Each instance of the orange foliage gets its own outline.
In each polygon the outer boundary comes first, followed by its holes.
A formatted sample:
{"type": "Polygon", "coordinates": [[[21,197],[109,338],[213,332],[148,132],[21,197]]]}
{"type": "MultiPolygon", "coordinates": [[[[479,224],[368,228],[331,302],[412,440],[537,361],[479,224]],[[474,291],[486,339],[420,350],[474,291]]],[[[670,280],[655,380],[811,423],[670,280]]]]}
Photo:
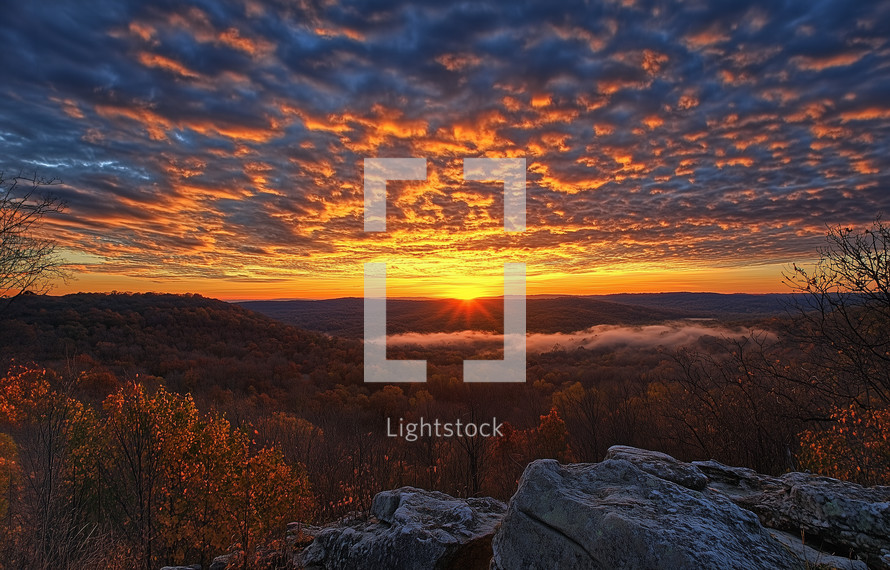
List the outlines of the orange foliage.
{"type": "MultiPolygon", "coordinates": [[[[149,568],[198,560],[204,565],[235,543],[244,549],[249,560],[257,546],[268,545],[283,537],[288,521],[307,521],[315,509],[305,469],[300,463],[286,461],[279,449],[260,447],[247,435],[253,430],[247,425],[237,430],[219,413],[201,413],[190,395],[184,396],[167,391],[163,385],[151,392],[139,383],[128,383],[104,399],[100,413],[51,387],[55,376],[40,368],[17,366],[0,381],[0,421],[11,424],[23,440],[32,467],[20,474],[16,441],[0,432],[0,515],[8,511],[10,496],[27,512],[30,502],[14,480],[24,476],[28,487],[46,492],[38,497],[59,497],[50,516],[83,525],[110,524],[109,535],[114,537],[114,547],[130,561],[131,567],[149,568]],[[48,464],[34,463],[34,458],[48,458],[48,464]],[[58,480],[56,487],[46,487],[49,480],[58,480]]],[[[33,540],[21,529],[15,536],[0,535],[3,544],[19,541],[26,550],[33,540]]]]}
{"type": "Polygon", "coordinates": [[[0,421],[11,423],[18,423],[34,413],[40,406],[40,402],[50,394],[50,386],[45,369],[20,365],[13,365],[7,375],[0,379],[0,421]]]}
{"type": "Polygon", "coordinates": [[[568,431],[565,423],[554,406],[547,415],[540,416],[540,422],[533,435],[533,448],[536,458],[549,458],[556,459],[563,463],[571,461],[572,455],[568,442],[568,431]]]}
{"type": "Polygon", "coordinates": [[[834,422],[827,430],[807,430],[801,434],[801,447],[800,458],[803,466],[819,473],[836,478],[858,482],[867,485],[890,485],[890,409],[877,409],[867,410],[852,405],[844,408],[835,408],[831,416],[834,422]]]}
{"type": "Polygon", "coordinates": [[[236,430],[219,413],[200,414],[191,397],[169,393],[161,386],[154,394],[148,395],[141,385],[131,383],[107,398],[104,404],[107,419],[99,429],[103,452],[99,459],[112,493],[120,504],[131,505],[129,509],[115,513],[123,528],[131,528],[129,536],[138,555],[154,562],[181,563],[199,558],[207,562],[211,554],[223,552],[235,541],[249,556],[258,544],[267,544],[284,531],[287,521],[308,519],[314,507],[304,467],[286,463],[280,451],[269,448],[254,450],[246,429],[236,430]]]}

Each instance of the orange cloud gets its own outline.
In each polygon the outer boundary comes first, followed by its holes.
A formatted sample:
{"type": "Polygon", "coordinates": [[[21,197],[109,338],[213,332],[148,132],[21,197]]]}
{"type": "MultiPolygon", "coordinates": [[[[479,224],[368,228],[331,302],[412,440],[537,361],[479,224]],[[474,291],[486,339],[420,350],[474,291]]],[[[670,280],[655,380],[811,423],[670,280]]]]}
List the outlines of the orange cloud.
{"type": "Polygon", "coordinates": [[[169,58],[161,55],[142,51],[138,54],[137,58],[141,64],[147,67],[158,68],[178,75],[187,78],[197,78],[201,76],[196,72],[191,70],[184,65],[169,58]]]}
{"type": "Polygon", "coordinates": [[[647,126],[649,130],[653,130],[658,127],[662,126],[664,124],[664,120],[660,117],[656,115],[651,115],[643,118],[643,123],[647,126]]]}
{"type": "Polygon", "coordinates": [[[107,105],[98,105],[95,110],[100,116],[110,119],[125,118],[139,123],[149,135],[150,140],[160,141],[167,140],[167,133],[174,128],[189,129],[206,136],[220,135],[236,141],[257,142],[266,142],[280,136],[280,127],[270,121],[268,127],[251,127],[243,125],[226,124],[222,122],[209,119],[194,119],[187,121],[175,121],[163,116],[148,106],[134,107],[107,105]]]}
{"type": "Polygon", "coordinates": [[[796,56],[791,59],[792,63],[801,69],[811,71],[822,71],[829,68],[853,65],[865,56],[867,52],[863,51],[842,53],[830,56],[796,56]]]}
{"type": "Polygon", "coordinates": [[[657,74],[670,59],[667,55],[650,50],[643,50],[642,59],[642,63],[641,65],[644,70],[651,75],[657,74]]]}
{"type": "Polygon", "coordinates": [[[531,106],[535,108],[545,107],[551,104],[551,96],[547,94],[540,94],[532,97],[531,102],[531,106]]]}
{"type": "Polygon", "coordinates": [[[450,71],[461,71],[465,69],[479,65],[481,58],[472,54],[466,53],[456,53],[452,54],[442,54],[434,60],[450,71]]]}
{"type": "Polygon", "coordinates": [[[689,47],[695,49],[710,47],[727,41],[730,39],[729,35],[717,27],[713,26],[699,32],[686,36],[683,41],[689,47]]]}
{"type": "Polygon", "coordinates": [[[266,55],[274,51],[274,45],[269,41],[250,38],[243,36],[236,28],[229,28],[218,34],[216,41],[220,43],[241,51],[252,56],[266,55]]]}
{"type": "Polygon", "coordinates": [[[72,99],[62,99],[55,97],[50,97],[50,100],[60,104],[64,113],[68,116],[75,119],[83,119],[85,116],[79,107],[76,101],[72,99]]]}
{"type": "Polygon", "coordinates": [[[752,158],[748,157],[733,157],[735,158],[723,159],[715,161],[716,166],[721,169],[727,166],[742,166],[750,168],[755,162],[752,158]]]}
{"type": "Polygon", "coordinates": [[[131,22],[128,27],[131,34],[138,37],[147,42],[152,39],[156,32],[154,27],[144,23],[138,22],[131,22]]]}
{"type": "Polygon", "coordinates": [[[126,118],[140,123],[148,134],[151,140],[159,141],[166,140],[167,137],[166,132],[170,130],[173,126],[170,121],[148,108],[142,107],[128,107],[105,105],[98,105],[95,110],[100,116],[111,119],[120,118],[126,118]]]}
{"type": "Polygon", "coordinates": [[[348,28],[340,27],[335,28],[331,27],[315,27],[314,32],[318,35],[327,38],[342,37],[346,37],[355,41],[364,41],[365,36],[359,32],[348,28]]]}
{"type": "Polygon", "coordinates": [[[848,111],[841,113],[841,118],[843,122],[852,121],[864,121],[871,120],[890,119],[890,108],[884,107],[869,107],[863,109],[848,111]]]}

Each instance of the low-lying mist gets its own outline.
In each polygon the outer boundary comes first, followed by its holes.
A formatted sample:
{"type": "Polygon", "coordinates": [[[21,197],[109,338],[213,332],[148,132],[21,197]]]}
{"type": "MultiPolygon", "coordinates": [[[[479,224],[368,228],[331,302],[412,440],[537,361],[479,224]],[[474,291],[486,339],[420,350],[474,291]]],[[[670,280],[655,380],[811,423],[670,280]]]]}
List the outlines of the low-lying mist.
{"type": "MultiPolygon", "coordinates": [[[[639,326],[609,325],[597,325],[584,330],[571,333],[555,333],[549,334],[533,333],[527,335],[527,350],[531,352],[546,352],[556,349],[572,350],[577,348],[594,349],[603,349],[623,347],[652,348],[658,347],[675,348],[694,344],[703,337],[743,338],[755,332],[773,337],[771,333],[744,327],[729,327],[722,325],[710,325],[699,322],[694,323],[680,321],[662,324],[639,326]]],[[[447,346],[456,347],[502,345],[504,335],[475,330],[467,330],[458,332],[442,333],[405,333],[388,336],[387,344],[391,346],[400,345],[427,347],[447,346]]]]}

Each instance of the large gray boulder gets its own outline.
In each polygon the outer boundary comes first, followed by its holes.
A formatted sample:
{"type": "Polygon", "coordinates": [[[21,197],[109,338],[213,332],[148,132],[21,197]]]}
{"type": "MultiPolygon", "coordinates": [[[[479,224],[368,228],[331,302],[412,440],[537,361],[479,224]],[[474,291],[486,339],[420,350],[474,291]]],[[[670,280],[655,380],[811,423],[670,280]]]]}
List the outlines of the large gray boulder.
{"type": "Polygon", "coordinates": [[[642,470],[661,479],[673,482],[687,488],[700,491],[705,489],[709,483],[708,477],[695,465],[679,461],[671,456],[664,453],[625,446],[618,445],[610,447],[607,451],[606,460],[622,459],[630,462],[642,470]]]}
{"type": "Polygon", "coordinates": [[[789,473],[779,477],[763,475],[749,469],[725,466],[715,461],[706,461],[691,464],[707,475],[711,487],[723,493],[737,504],[756,513],[765,526],[785,531],[799,537],[803,536],[806,542],[849,558],[861,557],[873,568],[890,569],[890,487],[866,487],[830,478],[801,473],[789,473]]]}
{"type": "Polygon", "coordinates": [[[836,556],[811,547],[803,541],[800,536],[796,536],[777,530],[770,530],[770,534],[807,564],[807,569],[834,570],[868,570],[866,563],[862,561],[840,556],[836,556]]]}
{"type": "Polygon", "coordinates": [[[492,570],[523,570],[624,569],[673,570],[711,568],[747,570],[803,569],[805,564],[769,534],[754,514],[737,506],[722,494],[688,487],[656,475],[653,471],[701,487],[695,468],[684,469],[672,458],[647,456],[645,470],[626,458],[612,458],[598,464],[561,465],[553,460],[536,460],[526,468],[503,522],[493,541],[492,570]]]}
{"type": "Polygon", "coordinates": [[[684,463],[668,455],[625,446],[613,446],[602,463],[563,465],[548,459],[529,464],[508,507],[492,499],[461,499],[408,487],[376,495],[370,515],[323,528],[298,525],[289,531],[289,543],[297,548],[312,540],[299,559],[309,570],[385,568],[395,570],[485,569],[490,564],[491,570],[654,569],[720,568],[743,570],[811,568],[849,570],[890,569],[890,487],[867,487],[797,472],[775,478],[711,461],[684,463]]]}
{"type": "Polygon", "coordinates": [[[313,541],[301,554],[301,561],[307,570],[364,570],[374,568],[393,570],[482,570],[488,568],[491,557],[491,539],[506,510],[506,504],[491,498],[457,499],[443,493],[426,491],[410,487],[404,487],[396,490],[382,492],[375,496],[369,518],[343,522],[317,532],[313,541]]]}

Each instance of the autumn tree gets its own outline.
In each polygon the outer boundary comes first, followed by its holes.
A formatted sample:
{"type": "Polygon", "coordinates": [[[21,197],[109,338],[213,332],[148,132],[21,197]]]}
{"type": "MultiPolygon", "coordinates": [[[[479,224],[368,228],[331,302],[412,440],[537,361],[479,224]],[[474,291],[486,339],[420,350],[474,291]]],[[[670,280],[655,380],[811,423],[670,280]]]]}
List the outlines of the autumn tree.
{"type": "Polygon", "coordinates": [[[837,478],[856,482],[865,485],[890,485],[890,409],[879,409],[864,410],[854,405],[844,407],[835,407],[831,417],[832,421],[827,428],[806,430],[801,435],[801,464],[813,471],[837,478]]]}
{"type": "Polygon", "coordinates": [[[712,458],[729,464],[748,466],[762,472],[777,473],[793,468],[792,454],[797,444],[797,435],[805,423],[819,417],[825,401],[816,397],[806,387],[797,370],[796,361],[777,340],[773,333],[754,331],[745,337],[714,339],[706,349],[689,347],[682,348],[674,354],[674,370],[653,393],[657,398],[665,423],[661,435],[674,453],[684,456],[712,458]]]}
{"type": "Polygon", "coordinates": [[[295,520],[304,521],[315,508],[305,468],[300,464],[293,465],[285,462],[283,454],[278,449],[264,448],[252,453],[246,446],[241,449],[241,461],[234,464],[234,483],[231,496],[225,503],[232,529],[236,529],[239,549],[242,557],[242,569],[254,568],[257,546],[264,545],[279,551],[286,547],[285,536],[286,523],[295,520]]]}
{"type": "Polygon", "coordinates": [[[580,461],[593,462],[602,460],[606,452],[606,441],[605,426],[607,422],[609,410],[604,393],[600,388],[594,387],[585,388],[580,382],[575,382],[553,395],[553,403],[559,411],[567,426],[572,448],[576,453],[580,461]]]}
{"type": "Polygon", "coordinates": [[[55,196],[42,191],[56,181],[36,177],[15,176],[8,178],[0,171],[0,298],[11,299],[27,291],[41,293],[47,291],[52,279],[63,276],[62,261],[55,251],[55,242],[41,235],[40,228],[46,216],[61,212],[65,205],[55,196]]]}
{"type": "Polygon", "coordinates": [[[878,219],[865,230],[839,226],[829,228],[825,247],[819,250],[819,259],[814,266],[807,268],[795,265],[785,280],[801,296],[798,305],[800,316],[800,338],[814,347],[813,388],[823,391],[835,399],[854,402],[863,408],[884,407],[890,403],[890,313],[890,227],[878,219]]]}
{"type": "Polygon", "coordinates": [[[785,280],[800,294],[798,338],[812,349],[808,370],[808,387],[825,395],[832,403],[825,412],[831,416],[801,434],[800,460],[804,466],[827,475],[851,479],[867,484],[886,483],[890,472],[887,421],[890,408],[890,304],[890,227],[879,218],[863,230],[839,226],[829,228],[825,246],[819,252],[819,260],[810,268],[795,266],[785,280]]]}
{"type": "Polygon", "coordinates": [[[111,500],[110,511],[133,549],[133,559],[142,561],[141,566],[150,569],[154,562],[158,528],[158,518],[165,500],[161,492],[166,482],[163,477],[171,466],[179,467],[197,411],[190,399],[179,398],[161,388],[155,395],[147,395],[141,385],[131,383],[105,400],[104,407],[107,418],[103,425],[100,449],[105,451],[99,458],[103,480],[111,500]]]}
{"type": "Polygon", "coordinates": [[[568,443],[568,433],[565,422],[560,416],[556,407],[552,407],[548,414],[540,416],[540,422],[533,434],[532,441],[532,452],[536,458],[553,458],[565,463],[572,460],[572,452],[568,443]]]}
{"type": "Polygon", "coordinates": [[[234,429],[224,417],[215,413],[200,414],[191,397],[170,393],[162,386],[150,394],[139,384],[131,383],[107,398],[103,406],[106,415],[94,445],[101,468],[108,513],[116,522],[130,548],[134,565],[147,568],[196,560],[207,565],[211,558],[235,544],[242,553],[243,568],[251,568],[255,548],[283,538],[289,520],[307,520],[315,508],[303,465],[287,463],[280,451],[270,447],[257,448],[254,431],[246,425],[241,429],[234,429]]]}
{"type": "MultiPolygon", "coordinates": [[[[479,496],[486,476],[489,470],[489,462],[491,458],[492,446],[490,439],[477,434],[470,436],[464,433],[453,439],[459,452],[456,464],[458,468],[463,474],[464,486],[462,490],[462,495],[470,497],[479,496]]],[[[477,423],[482,420],[482,412],[476,398],[470,397],[463,403],[460,417],[464,420],[464,424],[477,423]]],[[[468,391],[472,396],[474,391],[468,391]]]]}
{"type": "Polygon", "coordinates": [[[12,436],[7,447],[13,446],[14,454],[4,453],[6,467],[14,469],[4,476],[7,513],[4,538],[5,548],[4,558],[14,567],[44,569],[94,565],[100,562],[110,568],[115,567],[109,555],[107,534],[94,517],[95,495],[89,482],[92,474],[77,452],[91,440],[95,420],[91,411],[70,395],[70,382],[47,370],[31,366],[15,365],[0,381],[0,421],[12,436]]]}

